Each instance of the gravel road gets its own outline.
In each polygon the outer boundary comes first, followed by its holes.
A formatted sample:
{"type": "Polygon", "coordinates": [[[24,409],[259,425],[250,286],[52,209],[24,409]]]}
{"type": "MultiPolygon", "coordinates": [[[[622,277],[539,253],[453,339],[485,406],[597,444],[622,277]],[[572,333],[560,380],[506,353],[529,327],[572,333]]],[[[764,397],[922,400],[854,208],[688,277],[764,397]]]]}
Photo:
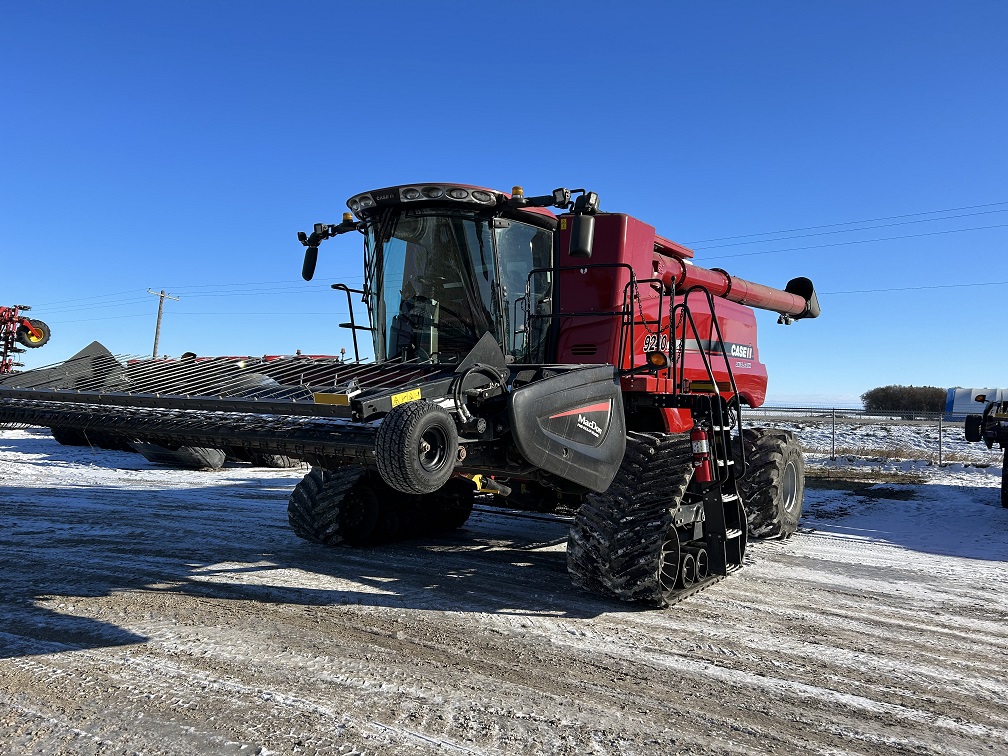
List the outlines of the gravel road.
{"type": "Polygon", "coordinates": [[[94,754],[349,754],[444,753],[681,754],[1008,753],[1008,598],[1008,511],[997,506],[998,492],[986,478],[864,491],[809,489],[804,527],[790,541],[752,544],[745,569],[668,611],[611,604],[571,589],[565,572],[565,523],[479,510],[462,530],[447,536],[367,550],[329,550],[299,541],[287,528],[285,501],[300,471],[267,471],[238,466],[211,474],[158,469],[136,455],[58,446],[44,431],[0,431],[0,743],[4,752],[94,754]],[[921,538],[921,531],[959,521],[953,537],[921,538]]]}

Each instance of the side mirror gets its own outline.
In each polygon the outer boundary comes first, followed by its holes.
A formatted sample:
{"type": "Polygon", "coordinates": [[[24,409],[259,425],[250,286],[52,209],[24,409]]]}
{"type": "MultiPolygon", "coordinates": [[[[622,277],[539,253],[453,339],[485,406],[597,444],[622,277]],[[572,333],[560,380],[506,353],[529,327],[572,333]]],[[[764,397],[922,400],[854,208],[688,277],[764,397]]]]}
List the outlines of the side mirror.
{"type": "Polygon", "coordinates": [[[586,214],[573,214],[571,221],[571,231],[569,253],[571,257],[582,258],[590,258],[592,253],[595,219],[594,215],[586,214]]]}
{"type": "Polygon", "coordinates": [[[318,257],[318,246],[309,246],[306,250],[302,271],[302,276],[305,281],[311,281],[314,275],[318,257]]]}

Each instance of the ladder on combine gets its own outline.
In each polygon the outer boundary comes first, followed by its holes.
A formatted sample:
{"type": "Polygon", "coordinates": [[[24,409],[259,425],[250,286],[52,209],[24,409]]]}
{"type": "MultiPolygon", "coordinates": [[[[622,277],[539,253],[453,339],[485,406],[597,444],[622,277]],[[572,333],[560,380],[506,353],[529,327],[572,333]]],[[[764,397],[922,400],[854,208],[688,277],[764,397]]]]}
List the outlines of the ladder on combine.
{"type": "Polygon", "coordinates": [[[706,288],[694,287],[683,292],[681,303],[672,306],[669,322],[676,325],[669,370],[676,389],[674,394],[661,396],[658,402],[664,406],[690,410],[694,423],[692,435],[696,472],[693,483],[694,491],[703,498],[705,525],[710,574],[723,577],[742,566],[747,543],[747,517],[736,479],[745,473],[745,458],[740,446],[740,469],[736,469],[732,451],[732,435],[741,437],[741,403],[722,333],[716,317],[714,298],[706,288]],[[685,376],[684,353],[688,332],[696,344],[701,343],[699,332],[689,305],[690,297],[703,296],[705,306],[712,314],[711,352],[719,354],[724,361],[730,388],[730,399],[725,398],[718,383],[708,354],[703,348],[699,349],[712,389],[710,393],[689,393],[685,376]],[[702,460],[705,440],[709,457],[710,474],[705,473],[702,460]]]}
{"type": "MultiPolygon", "coordinates": [[[[725,343],[715,312],[715,299],[707,289],[697,286],[681,292],[681,300],[669,308],[667,366],[664,376],[672,380],[673,392],[654,396],[654,404],[661,408],[689,410],[694,424],[691,436],[695,474],[683,498],[691,504],[702,504],[708,576],[688,586],[681,578],[676,590],[664,598],[670,603],[679,601],[721,579],[742,566],[748,539],[747,517],[737,481],[745,472],[744,451],[740,448],[739,467],[733,457],[732,436],[741,437],[741,402],[725,343]],[[687,343],[696,344],[705,368],[707,383],[686,379],[685,348],[687,343]],[[689,302],[698,295],[711,315],[711,331],[702,339],[689,302]],[[719,386],[708,351],[723,358],[729,386],[719,386]]],[[[624,309],[624,338],[633,343],[635,327],[656,328],[661,337],[665,296],[675,303],[675,289],[666,294],[660,289],[657,317],[651,321],[645,317],[639,298],[638,287],[655,284],[657,280],[641,279],[628,283],[624,309]]],[[[631,365],[624,372],[631,374],[648,368],[631,365]]]]}

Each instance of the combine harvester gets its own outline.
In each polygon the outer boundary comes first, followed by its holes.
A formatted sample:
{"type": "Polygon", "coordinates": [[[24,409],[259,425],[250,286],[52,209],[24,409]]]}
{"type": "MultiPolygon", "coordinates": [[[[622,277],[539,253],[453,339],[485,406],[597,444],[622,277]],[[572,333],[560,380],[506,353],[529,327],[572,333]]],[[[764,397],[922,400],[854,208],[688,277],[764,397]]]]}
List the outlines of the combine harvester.
{"type": "Polygon", "coordinates": [[[375,361],[324,367],[315,374],[269,376],[259,368],[201,387],[129,377],[122,363],[97,344],[61,366],[23,373],[0,387],[0,420],[118,434],[157,444],[223,448],[229,446],[300,458],[314,465],[288,500],[288,519],[297,536],[326,545],[373,543],[464,524],[477,493],[491,494],[513,508],[573,510],[566,560],[574,584],[610,597],[661,606],[675,602],[741,567],[748,536],[786,537],[795,531],[802,507],[805,468],[796,441],[789,432],[742,428],[742,408],[764,403],[767,372],[758,356],[754,307],[779,313],[781,323],[820,315],[811,281],[793,278],[782,291],[692,264],[693,251],[657,235],[652,226],[622,213],[602,213],[594,192],[562,189],[534,198],[457,184],[410,184],[355,195],[339,224],[320,224],[298,237],[307,249],[302,276],[312,278],[321,241],[346,233],[363,235],[365,283],[358,293],[368,309],[368,325],[342,324],[372,335],[375,361]],[[250,394],[248,376],[264,385],[250,394]]]}

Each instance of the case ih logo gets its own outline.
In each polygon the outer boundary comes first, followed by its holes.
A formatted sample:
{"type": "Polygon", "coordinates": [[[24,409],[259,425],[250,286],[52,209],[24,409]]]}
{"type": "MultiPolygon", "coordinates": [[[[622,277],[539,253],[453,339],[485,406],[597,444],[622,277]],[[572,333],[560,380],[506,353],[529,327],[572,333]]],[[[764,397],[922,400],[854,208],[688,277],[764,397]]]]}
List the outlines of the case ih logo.
{"type": "Polygon", "coordinates": [[[745,359],[753,359],[753,348],[751,345],[735,344],[730,344],[730,356],[745,359]]]}
{"type": "Polygon", "coordinates": [[[372,194],[377,202],[384,202],[397,201],[399,198],[397,192],[390,192],[380,193],[381,192],[372,194]]]}

